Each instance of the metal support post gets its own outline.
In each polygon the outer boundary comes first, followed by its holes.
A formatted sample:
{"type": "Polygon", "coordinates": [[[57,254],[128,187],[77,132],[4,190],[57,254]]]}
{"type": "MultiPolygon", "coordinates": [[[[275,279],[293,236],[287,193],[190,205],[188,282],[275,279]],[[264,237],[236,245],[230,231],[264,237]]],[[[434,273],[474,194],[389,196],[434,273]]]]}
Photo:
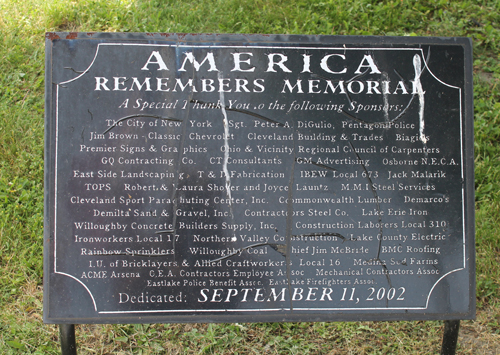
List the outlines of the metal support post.
{"type": "Polygon", "coordinates": [[[61,345],[62,355],[77,355],[76,347],[75,328],[75,324],[59,324],[60,332],[60,339],[61,345]]]}
{"type": "Polygon", "coordinates": [[[444,322],[444,330],[442,346],[441,351],[441,355],[455,355],[458,337],[460,324],[460,320],[448,320],[444,322]]]}

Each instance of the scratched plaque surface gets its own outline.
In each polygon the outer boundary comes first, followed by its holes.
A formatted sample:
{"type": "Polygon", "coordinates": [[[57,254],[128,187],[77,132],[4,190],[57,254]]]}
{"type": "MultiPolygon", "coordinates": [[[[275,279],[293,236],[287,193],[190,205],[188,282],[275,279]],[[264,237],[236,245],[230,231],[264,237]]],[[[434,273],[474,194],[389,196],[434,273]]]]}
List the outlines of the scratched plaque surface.
{"type": "Polygon", "coordinates": [[[290,321],[437,319],[474,318],[474,214],[471,46],[469,39],[362,37],[48,33],[46,41],[46,185],[44,321],[54,323],[290,321]]]}

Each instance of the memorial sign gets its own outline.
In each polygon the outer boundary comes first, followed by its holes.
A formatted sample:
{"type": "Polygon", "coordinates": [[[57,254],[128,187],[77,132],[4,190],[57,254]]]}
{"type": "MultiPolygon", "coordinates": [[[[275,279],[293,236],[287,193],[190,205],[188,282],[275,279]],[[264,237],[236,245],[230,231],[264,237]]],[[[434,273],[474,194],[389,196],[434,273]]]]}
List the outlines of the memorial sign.
{"type": "Polygon", "coordinates": [[[307,36],[125,34],[84,34],[52,33],[47,35],[45,287],[44,318],[50,323],[93,323],[454,319],[473,318],[475,310],[474,259],[474,201],[471,43],[468,39],[307,36]]]}

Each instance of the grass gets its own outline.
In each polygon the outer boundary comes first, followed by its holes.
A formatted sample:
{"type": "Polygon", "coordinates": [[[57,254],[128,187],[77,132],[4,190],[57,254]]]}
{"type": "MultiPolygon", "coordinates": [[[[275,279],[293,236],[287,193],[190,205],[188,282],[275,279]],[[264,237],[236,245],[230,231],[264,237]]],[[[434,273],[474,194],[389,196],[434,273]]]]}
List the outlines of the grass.
{"type": "MultiPolygon", "coordinates": [[[[500,240],[498,233],[500,220],[500,2],[473,0],[457,1],[439,0],[409,1],[329,0],[321,1],[247,0],[159,1],[109,0],[53,1],[31,0],[0,0],[0,345],[0,354],[59,354],[57,327],[42,324],[43,159],[44,53],[44,32],[50,31],[184,32],[255,33],[427,36],[471,36],[474,44],[474,65],[477,273],[478,320],[462,322],[458,354],[496,354],[500,346],[500,240]]],[[[81,325],[77,331],[80,354],[385,354],[391,353],[406,354],[438,353],[442,331],[442,322],[363,322],[349,323],[188,324],[118,325],[81,325]]]]}

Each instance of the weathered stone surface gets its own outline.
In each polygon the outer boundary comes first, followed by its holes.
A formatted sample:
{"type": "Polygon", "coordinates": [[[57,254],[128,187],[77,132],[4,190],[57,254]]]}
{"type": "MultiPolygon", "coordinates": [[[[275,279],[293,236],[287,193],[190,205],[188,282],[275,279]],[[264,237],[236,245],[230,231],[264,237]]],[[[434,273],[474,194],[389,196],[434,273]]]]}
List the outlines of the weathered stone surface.
{"type": "Polygon", "coordinates": [[[471,45],[467,39],[296,36],[81,34],[66,40],[64,33],[47,39],[47,159],[45,259],[45,321],[50,322],[166,322],[399,319],[466,319],[474,316],[474,204],[472,120],[471,45]]]}

